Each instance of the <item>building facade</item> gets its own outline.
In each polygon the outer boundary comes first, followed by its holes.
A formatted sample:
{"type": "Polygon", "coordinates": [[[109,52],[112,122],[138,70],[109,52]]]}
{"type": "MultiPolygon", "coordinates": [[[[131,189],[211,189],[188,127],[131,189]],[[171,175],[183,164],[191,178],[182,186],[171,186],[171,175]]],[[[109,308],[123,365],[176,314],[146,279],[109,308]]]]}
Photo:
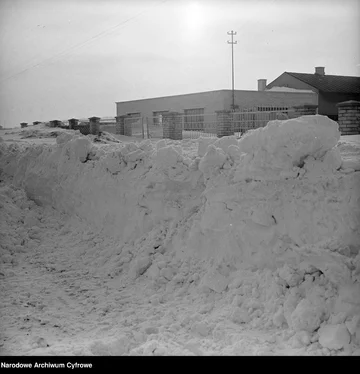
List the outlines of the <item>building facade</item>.
{"type": "Polygon", "coordinates": [[[316,67],[314,74],[287,72],[285,72],[265,87],[267,91],[276,88],[291,88],[301,90],[310,90],[316,93],[318,98],[317,104],[318,106],[318,114],[326,115],[334,120],[338,120],[338,111],[337,104],[342,102],[351,100],[360,101],[360,77],[345,76],[329,75],[325,75],[325,67],[316,67]]]}
{"type": "MultiPolygon", "coordinates": [[[[169,112],[178,112],[187,116],[193,117],[213,114],[217,111],[228,110],[232,110],[232,90],[216,90],[212,91],[145,99],[120,102],[116,102],[116,110],[117,116],[138,117],[145,117],[156,125],[156,121],[161,121],[162,114],[169,112]]],[[[313,105],[318,103],[317,93],[313,92],[280,92],[264,91],[265,86],[259,83],[259,91],[234,90],[234,94],[235,110],[269,110],[286,112],[286,110],[296,106],[307,104],[313,105]]]]}

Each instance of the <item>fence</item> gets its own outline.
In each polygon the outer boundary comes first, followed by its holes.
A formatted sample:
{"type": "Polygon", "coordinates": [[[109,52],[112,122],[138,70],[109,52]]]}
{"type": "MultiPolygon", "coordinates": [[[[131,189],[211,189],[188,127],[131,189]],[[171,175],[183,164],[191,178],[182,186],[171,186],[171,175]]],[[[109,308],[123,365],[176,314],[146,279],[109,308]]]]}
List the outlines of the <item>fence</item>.
{"type": "Polygon", "coordinates": [[[65,121],[61,121],[63,125],[62,127],[80,131],[84,135],[92,134],[97,135],[104,131],[115,134],[116,130],[116,121],[114,117],[92,117],[90,118],[83,118],[77,119],[73,118],[65,121]]]}
{"type": "Polygon", "coordinates": [[[294,108],[280,107],[273,110],[270,108],[268,109],[258,110],[258,108],[244,108],[239,111],[232,113],[233,130],[235,134],[240,135],[244,133],[249,130],[255,129],[261,127],[265,127],[269,121],[275,120],[277,119],[282,120],[290,118],[293,118],[297,116],[294,108]]]}
{"type": "Polygon", "coordinates": [[[246,132],[253,129],[266,126],[270,120],[292,118],[316,113],[316,106],[312,105],[304,105],[296,107],[267,107],[241,108],[235,112],[224,110],[209,114],[199,113],[194,113],[188,114],[177,112],[155,112],[153,117],[147,117],[141,116],[141,113],[135,113],[113,117],[95,117],[79,119],[70,119],[66,121],[52,120],[49,124],[50,127],[63,127],[78,130],[85,135],[90,134],[97,135],[104,131],[119,135],[129,136],[141,139],[152,138],[167,138],[178,140],[185,138],[212,137],[220,137],[230,135],[234,135],[239,137],[246,132]]]}
{"type": "MultiPolygon", "coordinates": [[[[179,114],[177,118],[177,125],[181,130],[183,138],[196,138],[200,136],[205,136],[207,137],[216,136],[216,115],[214,114],[191,115],[179,114]]],[[[169,118],[173,115],[169,112],[161,115],[160,116],[146,117],[144,121],[144,128],[148,137],[153,138],[164,138],[164,131],[169,124],[169,118]]]]}
{"type": "MultiPolygon", "coordinates": [[[[221,111],[217,113],[205,114],[189,115],[175,112],[178,117],[177,126],[181,126],[182,138],[215,137],[219,136],[219,129],[224,123],[224,115],[226,115],[226,111],[221,111]],[[220,120],[221,112],[223,118],[220,120]]],[[[235,135],[239,136],[249,130],[265,126],[270,120],[279,119],[284,119],[290,117],[292,111],[288,108],[284,109],[281,116],[278,111],[257,111],[250,109],[242,110],[238,112],[229,112],[228,119],[227,118],[229,131],[233,131],[235,135]]],[[[168,117],[172,115],[172,111],[159,116],[147,117],[143,119],[144,132],[147,137],[154,138],[160,138],[164,137],[164,126],[168,126],[168,117]]]]}
{"type": "Polygon", "coordinates": [[[284,108],[279,117],[279,111],[258,111],[256,109],[243,109],[239,112],[221,111],[209,114],[193,115],[187,115],[176,112],[174,118],[174,112],[169,112],[150,117],[137,116],[97,117],[63,120],[54,120],[49,122],[48,127],[56,127],[67,128],[80,131],[84,135],[92,134],[96,135],[102,132],[108,132],[113,134],[129,136],[141,139],[152,138],[156,138],[160,139],[166,137],[172,138],[174,136],[167,130],[171,125],[171,121],[177,121],[173,131],[178,131],[177,138],[190,138],[194,139],[200,137],[217,137],[226,135],[230,133],[239,137],[248,130],[266,126],[269,121],[277,118],[282,119],[288,118],[291,112],[288,108],[284,108]]]}
{"type": "Polygon", "coordinates": [[[148,137],[157,138],[167,137],[168,134],[164,135],[164,128],[171,125],[171,121],[173,122],[174,132],[176,127],[181,129],[182,135],[175,135],[176,138],[186,138],[211,137],[219,137],[230,134],[233,134],[239,137],[244,133],[249,130],[265,126],[270,120],[292,118],[297,116],[295,109],[286,107],[282,107],[275,110],[258,110],[258,108],[243,108],[236,112],[226,111],[220,111],[209,114],[205,114],[189,115],[176,112],[170,112],[164,113],[160,116],[156,116],[143,119],[148,137]]]}
{"type": "Polygon", "coordinates": [[[69,120],[69,128],[79,131],[84,134],[93,134],[95,135],[102,132],[108,132],[114,134],[130,136],[140,138],[142,139],[147,137],[144,128],[144,117],[131,117],[124,116],[122,123],[122,132],[119,128],[119,122],[117,117],[94,117],[87,119],[73,119],[69,120]],[[94,130],[92,131],[90,127],[92,120],[97,122],[95,122],[97,126],[93,126],[94,130]]]}

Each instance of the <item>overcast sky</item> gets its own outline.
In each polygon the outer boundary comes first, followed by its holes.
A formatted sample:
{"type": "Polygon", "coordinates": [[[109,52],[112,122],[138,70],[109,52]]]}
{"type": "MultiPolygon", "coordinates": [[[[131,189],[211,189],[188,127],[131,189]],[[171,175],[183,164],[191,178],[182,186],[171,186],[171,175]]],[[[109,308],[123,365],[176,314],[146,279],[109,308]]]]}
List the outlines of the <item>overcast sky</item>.
{"type": "Polygon", "coordinates": [[[97,116],[116,116],[115,102],[128,100],[231,88],[231,49],[227,32],[233,30],[237,32],[234,50],[235,64],[235,89],[257,90],[257,79],[264,78],[269,83],[285,71],[313,73],[315,66],[325,66],[325,74],[360,76],[360,1],[354,0],[162,0],[0,0],[0,125],[10,127],[26,122],[97,116]]]}

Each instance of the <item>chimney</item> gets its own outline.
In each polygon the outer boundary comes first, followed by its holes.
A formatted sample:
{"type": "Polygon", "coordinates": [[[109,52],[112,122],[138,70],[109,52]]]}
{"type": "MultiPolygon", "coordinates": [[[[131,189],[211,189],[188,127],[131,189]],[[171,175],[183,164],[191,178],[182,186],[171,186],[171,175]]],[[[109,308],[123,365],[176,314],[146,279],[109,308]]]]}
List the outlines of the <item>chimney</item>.
{"type": "Polygon", "coordinates": [[[326,75],[325,74],[325,67],[315,67],[315,74],[322,76],[326,75]]]}
{"type": "Polygon", "coordinates": [[[258,91],[264,91],[266,87],[267,81],[267,79],[258,79],[258,91]]]}

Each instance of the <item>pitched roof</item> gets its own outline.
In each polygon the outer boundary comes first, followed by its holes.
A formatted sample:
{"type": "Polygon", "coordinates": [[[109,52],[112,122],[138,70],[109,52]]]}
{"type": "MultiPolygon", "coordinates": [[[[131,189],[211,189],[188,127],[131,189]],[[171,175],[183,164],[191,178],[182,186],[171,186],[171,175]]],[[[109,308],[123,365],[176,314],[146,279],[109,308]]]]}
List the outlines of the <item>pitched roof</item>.
{"type": "Polygon", "coordinates": [[[294,77],[323,92],[351,93],[360,93],[360,77],[349,76],[327,75],[311,74],[303,73],[285,72],[294,77]]]}

